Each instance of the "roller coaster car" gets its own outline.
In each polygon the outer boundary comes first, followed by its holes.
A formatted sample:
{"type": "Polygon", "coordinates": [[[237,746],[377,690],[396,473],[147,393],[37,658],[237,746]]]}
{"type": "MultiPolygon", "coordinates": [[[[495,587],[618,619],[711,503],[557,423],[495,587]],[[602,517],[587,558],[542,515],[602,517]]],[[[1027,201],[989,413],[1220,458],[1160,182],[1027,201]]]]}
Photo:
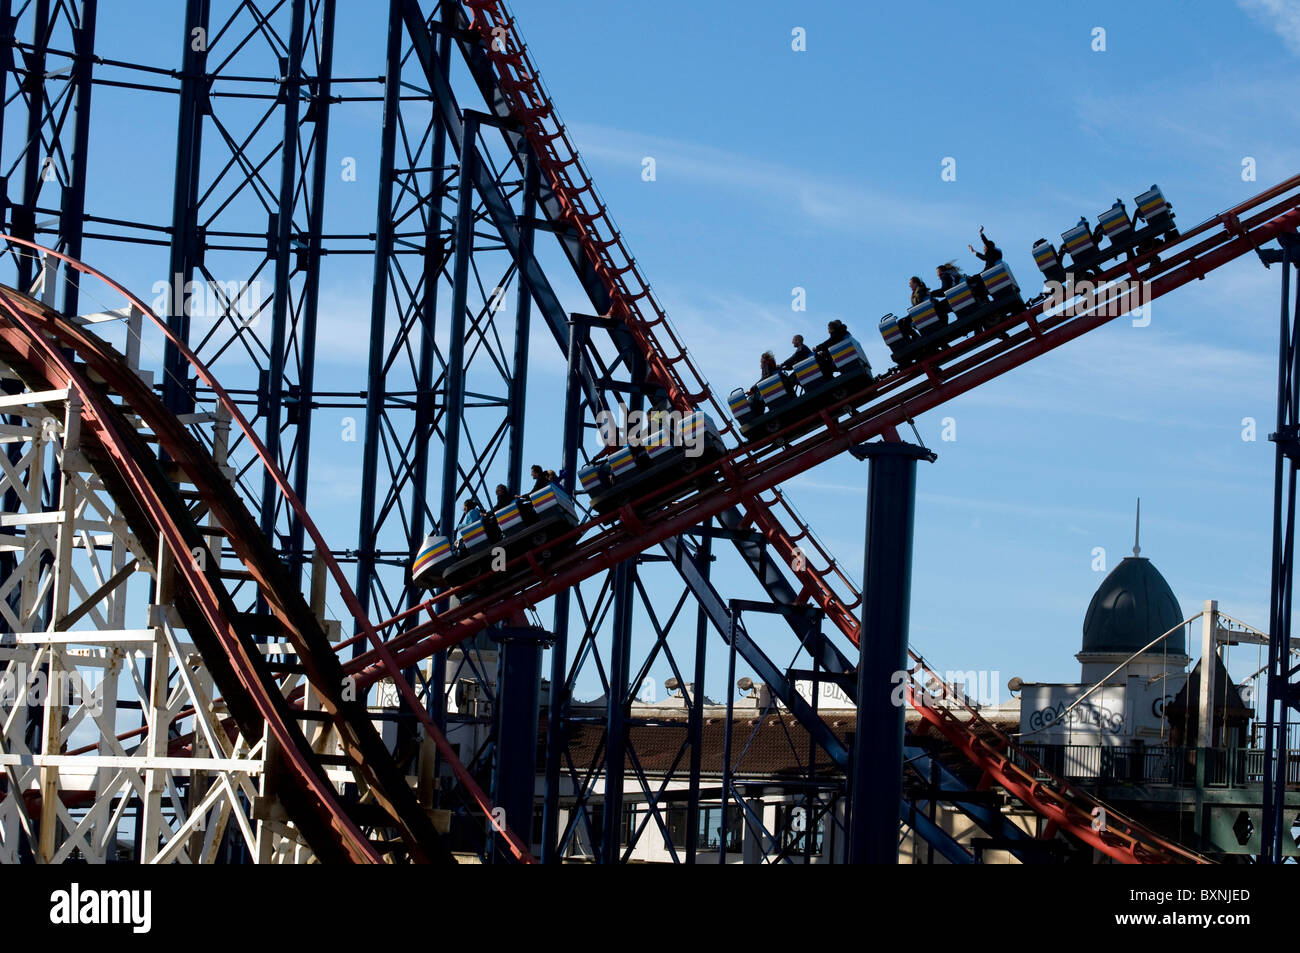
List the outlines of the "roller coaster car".
{"type": "Polygon", "coordinates": [[[1026,309],[1019,286],[1006,262],[999,262],[980,274],[969,276],[941,295],[935,294],[909,309],[902,318],[887,313],[880,321],[880,331],[896,363],[904,366],[966,335],[989,327],[1026,309]]]}
{"type": "MultiPolygon", "coordinates": [[[[758,382],[751,389],[737,388],[729,395],[729,407],[744,440],[776,432],[797,421],[812,418],[822,407],[843,399],[866,386],[874,378],[864,349],[853,337],[847,336],[825,349],[818,348],[813,355],[796,364],[788,371],[782,370],[758,382]]],[[[820,426],[814,417],[804,426],[790,433],[787,440],[820,426]]]]}
{"type": "Polygon", "coordinates": [[[592,509],[602,515],[635,500],[639,501],[637,510],[644,511],[715,481],[711,474],[671,490],[655,491],[725,454],[726,449],[718,429],[706,413],[696,411],[679,416],[668,413],[657,427],[644,438],[622,447],[605,458],[580,469],[577,476],[582,491],[590,497],[592,509]]]}
{"type": "Polygon", "coordinates": [[[1135,197],[1136,217],[1131,219],[1123,201],[1118,199],[1110,208],[1098,216],[1099,228],[1093,231],[1085,221],[1062,233],[1062,246],[1059,252],[1052,244],[1041,238],[1033,245],[1034,258],[1046,280],[1065,284],[1068,274],[1099,271],[1104,263],[1124,253],[1131,258],[1148,250],[1161,240],[1168,240],[1177,236],[1172,206],[1167,202],[1158,186],[1154,184],[1151,189],[1135,197]],[[1067,252],[1072,262],[1068,268],[1064,266],[1062,259],[1067,252]],[[1106,243],[1103,248],[1099,244],[1103,239],[1106,243]]]}
{"type": "MultiPolygon", "coordinates": [[[[550,559],[557,555],[555,547],[547,548],[547,544],[579,524],[580,520],[575,502],[557,485],[552,483],[460,527],[455,543],[443,536],[431,535],[425,539],[413,563],[412,576],[414,584],[426,588],[454,587],[490,570],[494,561],[504,558],[509,561],[531,550],[540,549],[539,558],[550,559]]],[[[575,540],[564,543],[564,548],[571,548],[575,540]]]]}

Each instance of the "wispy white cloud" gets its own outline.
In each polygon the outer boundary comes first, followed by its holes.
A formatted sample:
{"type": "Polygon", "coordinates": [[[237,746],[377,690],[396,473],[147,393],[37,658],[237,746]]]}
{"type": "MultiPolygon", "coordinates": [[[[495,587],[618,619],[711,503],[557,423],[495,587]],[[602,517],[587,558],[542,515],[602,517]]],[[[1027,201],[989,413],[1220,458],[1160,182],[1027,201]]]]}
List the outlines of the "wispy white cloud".
{"type": "MultiPolygon", "coordinates": [[[[1272,181],[1293,173],[1300,161],[1300,152],[1289,137],[1274,138],[1273,130],[1287,129],[1300,118],[1300,109],[1279,77],[1211,71],[1207,75],[1190,79],[1184,74],[1166,76],[1114,94],[1079,93],[1073,105],[1081,129],[1086,133],[1128,143],[1138,150],[1161,156],[1173,148],[1207,166],[1237,176],[1243,156],[1254,157],[1260,181],[1272,181]],[[1151,103],[1160,102],[1160,109],[1152,110],[1151,103]]],[[[1288,2],[1288,6],[1300,8],[1300,3],[1288,2]]]]}
{"type": "Polygon", "coordinates": [[[760,196],[770,204],[779,203],[783,215],[795,209],[808,223],[854,232],[875,231],[883,227],[932,232],[948,228],[967,227],[973,216],[953,203],[924,203],[887,189],[870,189],[846,180],[828,177],[709,145],[600,125],[579,123],[571,127],[582,154],[587,160],[602,160],[640,169],[644,157],[655,158],[657,181],[682,180],[760,196]]]}
{"type": "Polygon", "coordinates": [[[1295,0],[1237,0],[1237,5],[1255,20],[1279,36],[1292,54],[1300,55],[1300,3],[1295,0]]]}

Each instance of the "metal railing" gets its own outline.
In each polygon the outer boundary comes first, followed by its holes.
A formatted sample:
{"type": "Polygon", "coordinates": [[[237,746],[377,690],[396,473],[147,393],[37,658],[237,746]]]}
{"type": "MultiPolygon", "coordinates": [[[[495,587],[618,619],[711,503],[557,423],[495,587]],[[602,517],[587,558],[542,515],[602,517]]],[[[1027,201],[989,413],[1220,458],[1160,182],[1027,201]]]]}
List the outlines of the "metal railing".
{"type": "MultiPolygon", "coordinates": [[[[1041,774],[1030,759],[1056,776],[1078,781],[1093,781],[1150,785],[1195,786],[1197,777],[1197,758],[1205,757],[1205,784],[1216,787],[1244,787],[1260,784],[1264,773],[1264,751],[1257,748],[1229,748],[1203,749],[1169,746],[1130,745],[1125,746],[1042,744],[1025,743],[1011,757],[1022,768],[1041,774]]],[[[1287,784],[1300,788],[1300,749],[1288,751],[1287,784]]]]}

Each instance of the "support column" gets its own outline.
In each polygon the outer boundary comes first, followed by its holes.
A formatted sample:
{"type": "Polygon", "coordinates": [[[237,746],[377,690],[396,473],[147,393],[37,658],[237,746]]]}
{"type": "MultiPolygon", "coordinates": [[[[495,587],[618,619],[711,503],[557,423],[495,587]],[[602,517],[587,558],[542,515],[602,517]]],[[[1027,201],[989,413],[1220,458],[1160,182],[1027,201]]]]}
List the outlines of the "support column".
{"type": "MultiPolygon", "coordinates": [[[[694,679],[689,692],[682,690],[689,703],[687,735],[691,751],[689,769],[685,863],[695,864],[699,835],[700,799],[700,776],[702,765],[702,743],[706,650],[709,631],[709,621],[707,612],[702,603],[697,610],[694,679]]],[[[704,523],[697,555],[705,580],[709,577],[711,565],[712,519],[704,523]]],[[[721,836],[725,843],[726,829],[724,810],[721,836]]]]}
{"type": "MultiPolygon", "coordinates": [[[[167,280],[169,285],[168,326],[184,344],[189,342],[190,317],[187,312],[185,286],[202,260],[203,239],[199,234],[198,203],[203,116],[209,113],[206,82],[207,44],[193,44],[192,39],[198,30],[207,36],[210,5],[204,0],[187,0],[182,53],[182,68],[172,215],[172,233],[167,280]]],[[[193,399],[190,390],[190,366],[174,345],[169,341],[165,343],[163,387],[166,406],[177,413],[193,412],[193,399]]]]}
{"type": "Polygon", "coordinates": [[[1261,249],[1260,256],[1266,265],[1280,261],[1282,268],[1277,395],[1277,431],[1268,438],[1275,443],[1274,498],[1268,663],[1266,684],[1263,798],[1261,817],[1261,862],[1282,864],[1287,813],[1285,802],[1288,774],[1287,728],[1290,708],[1300,709],[1300,684],[1289,660],[1294,564],[1294,547],[1297,462],[1300,458],[1300,348],[1295,347],[1298,331],[1296,321],[1300,316],[1300,283],[1297,287],[1294,308],[1291,297],[1291,273],[1300,262],[1300,236],[1293,233],[1279,236],[1281,250],[1261,249]]]}
{"type": "Polygon", "coordinates": [[[1217,600],[1206,600],[1203,607],[1199,689],[1198,694],[1198,717],[1194,830],[1199,844],[1203,845],[1202,837],[1206,826],[1204,792],[1211,778],[1211,760],[1214,746],[1213,725],[1214,674],[1216,657],[1217,600]]]}
{"type": "Polygon", "coordinates": [[[509,438],[507,458],[508,472],[506,484],[516,494],[524,490],[524,469],[523,452],[529,341],[530,337],[532,290],[527,275],[527,264],[533,253],[534,224],[539,186],[539,171],[536,161],[530,151],[525,154],[524,203],[519,222],[519,250],[516,256],[517,294],[514,352],[509,397],[509,438]]]}
{"type": "MultiPolygon", "coordinates": [[[[293,217],[298,181],[298,126],[301,97],[303,38],[306,0],[294,0],[291,10],[291,25],[282,95],[284,99],[283,115],[285,143],[281,152],[280,187],[278,201],[268,218],[268,239],[274,243],[274,285],[272,303],[271,337],[266,375],[265,399],[259,409],[265,416],[264,441],[272,463],[281,463],[282,411],[286,394],[284,375],[290,306],[291,245],[295,238],[293,217]]],[[[260,518],[261,532],[281,549],[289,540],[277,537],[278,487],[268,469],[264,474],[260,518]]],[[[285,555],[296,579],[300,578],[299,554],[290,549],[285,555]]],[[[296,515],[290,514],[290,525],[296,521],[296,515]]]]}
{"type": "Polygon", "coordinates": [[[934,452],[906,443],[882,442],[861,445],[850,450],[856,457],[870,462],[857,697],[858,711],[850,782],[852,795],[849,841],[849,863],[896,864],[905,718],[905,705],[895,698],[899,683],[897,673],[907,670],[907,637],[917,460],[936,460],[934,452]]]}
{"type": "MultiPolygon", "coordinates": [[[[568,678],[567,643],[571,593],[566,589],[555,596],[553,643],[547,716],[547,735],[541,861],[545,864],[558,864],[561,859],[559,850],[561,766],[565,738],[563,722],[568,702],[567,682],[568,678]]],[[[572,315],[570,324],[567,357],[567,376],[564,421],[563,473],[562,488],[571,498],[574,494],[578,456],[582,441],[582,418],[581,409],[585,346],[590,332],[590,322],[580,315],[572,315]]]]}
{"type": "Polygon", "coordinates": [[[494,804],[504,810],[506,823],[521,836],[531,838],[536,780],[536,759],[543,643],[550,640],[549,632],[532,627],[505,627],[491,631],[500,646],[495,724],[497,741],[492,794],[494,804]]]}

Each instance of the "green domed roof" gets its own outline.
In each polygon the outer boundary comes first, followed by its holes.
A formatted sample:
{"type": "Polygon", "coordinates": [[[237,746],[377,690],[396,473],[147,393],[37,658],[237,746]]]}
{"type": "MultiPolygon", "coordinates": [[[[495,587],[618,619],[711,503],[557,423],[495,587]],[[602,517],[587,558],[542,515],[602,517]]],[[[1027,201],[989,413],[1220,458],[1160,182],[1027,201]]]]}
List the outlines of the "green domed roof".
{"type": "MultiPolygon", "coordinates": [[[[1145,557],[1131,556],[1123,559],[1105,579],[1091,600],[1084,620],[1082,649],[1083,653],[1134,653],[1161,634],[1182,622],[1183,616],[1179,603],[1166,580],[1145,557]]],[[[1167,645],[1157,645],[1151,653],[1186,654],[1185,630],[1179,630],[1166,640],[1167,645]]]]}

